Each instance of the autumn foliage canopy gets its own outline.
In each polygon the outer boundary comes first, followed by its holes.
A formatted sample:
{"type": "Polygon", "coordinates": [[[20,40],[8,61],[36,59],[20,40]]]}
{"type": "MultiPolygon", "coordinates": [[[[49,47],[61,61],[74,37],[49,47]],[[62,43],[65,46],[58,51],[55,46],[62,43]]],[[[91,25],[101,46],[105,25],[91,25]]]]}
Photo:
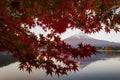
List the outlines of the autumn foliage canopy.
{"type": "Polygon", "coordinates": [[[61,40],[58,34],[65,32],[67,28],[72,28],[70,29],[76,28],[87,33],[93,33],[98,32],[101,30],[105,30],[106,32],[110,32],[110,30],[115,30],[113,31],[119,32],[120,30],[119,26],[120,24],[120,0],[0,0],[0,51],[7,51],[20,62],[20,69],[24,69],[30,72],[31,71],[33,67],[38,68],[44,68],[46,71],[46,73],[52,75],[52,73],[54,73],[58,75],[67,73],[67,71],[75,70],[76,71],[78,67],[77,63],[74,60],[74,58],[81,58],[88,57],[95,53],[96,51],[95,47],[89,45],[85,45],[79,44],[77,48],[75,48],[67,44],[62,41],[61,40]],[[44,29],[42,30],[50,29],[51,33],[46,36],[42,34],[40,34],[38,38],[34,33],[30,32],[30,29],[36,26],[37,25],[44,29]]]}

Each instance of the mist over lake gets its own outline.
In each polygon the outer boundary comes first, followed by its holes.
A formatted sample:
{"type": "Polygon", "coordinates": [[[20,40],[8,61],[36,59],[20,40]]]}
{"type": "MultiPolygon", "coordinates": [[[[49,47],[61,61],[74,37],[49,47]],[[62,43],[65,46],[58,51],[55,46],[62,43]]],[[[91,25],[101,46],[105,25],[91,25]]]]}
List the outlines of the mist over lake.
{"type": "MultiPolygon", "coordinates": [[[[18,67],[19,66],[19,62],[13,61],[11,61],[9,60],[8,64],[6,63],[8,65],[6,65],[2,62],[0,62],[1,67],[0,68],[0,80],[120,80],[120,52],[108,53],[101,52],[99,53],[95,54],[97,55],[92,55],[91,57],[82,59],[76,59],[80,64],[79,70],[76,72],[72,71],[67,73],[69,74],[68,75],[64,75],[59,77],[56,75],[51,76],[47,75],[46,75],[45,71],[41,69],[39,70],[40,69],[35,69],[29,74],[28,72],[24,71],[20,71],[18,67]]],[[[8,58],[4,58],[4,60],[12,59],[11,60],[13,59],[9,56],[9,59],[8,56],[6,55],[6,56],[8,58]]],[[[3,57],[3,55],[0,56],[1,58],[1,56],[3,57]]],[[[5,57],[5,54],[4,56],[5,57]]]]}

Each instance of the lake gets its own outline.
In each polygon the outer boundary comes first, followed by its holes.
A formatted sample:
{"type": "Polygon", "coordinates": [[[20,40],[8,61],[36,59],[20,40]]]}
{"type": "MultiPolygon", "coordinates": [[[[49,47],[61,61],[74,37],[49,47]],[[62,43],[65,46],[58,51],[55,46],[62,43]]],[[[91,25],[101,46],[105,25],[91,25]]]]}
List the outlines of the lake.
{"type": "Polygon", "coordinates": [[[120,80],[120,52],[116,52],[108,54],[103,52],[99,53],[95,54],[97,55],[93,55],[89,58],[87,58],[76,60],[80,63],[80,67],[78,71],[76,72],[68,72],[68,75],[64,75],[59,77],[55,75],[51,76],[47,76],[44,70],[40,69],[37,69],[33,70],[33,72],[29,74],[28,72],[24,71],[20,71],[18,67],[19,66],[19,62],[15,62],[15,60],[13,58],[9,57],[6,55],[0,55],[0,80],[120,80]]]}

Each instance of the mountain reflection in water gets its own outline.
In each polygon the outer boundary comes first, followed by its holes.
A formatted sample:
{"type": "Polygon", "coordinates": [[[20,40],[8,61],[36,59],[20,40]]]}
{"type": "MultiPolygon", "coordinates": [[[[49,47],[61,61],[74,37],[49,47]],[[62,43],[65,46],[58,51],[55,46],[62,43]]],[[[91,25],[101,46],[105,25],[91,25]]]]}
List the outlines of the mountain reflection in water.
{"type": "Polygon", "coordinates": [[[89,58],[79,59],[75,61],[78,61],[80,63],[80,67],[79,71],[75,72],[68,72],[68,75],[65,75],[58,77],[55,75],[51,76],[47,76],[44,70],[40,69],[41,70],[35,69],[32,73],[28,74],[28,72],[24,71],[20,71],[18,67],[19,63],[14,61],[15,60],[11,61],[9,60],[13,60],[7,56],[6,60],[3,56],[0,55],[0,80],[120,80],[120,54],[118,51],[117,53],[115,52],[111,54],[106,54],[103,52],[99,53],[95,54],[97,55],[93,55],[89,58]],[[7,65],[3,62],[7,60],[10,65],[7,65]],[[3,58],[5,59],[2,59],[3,58]]]}

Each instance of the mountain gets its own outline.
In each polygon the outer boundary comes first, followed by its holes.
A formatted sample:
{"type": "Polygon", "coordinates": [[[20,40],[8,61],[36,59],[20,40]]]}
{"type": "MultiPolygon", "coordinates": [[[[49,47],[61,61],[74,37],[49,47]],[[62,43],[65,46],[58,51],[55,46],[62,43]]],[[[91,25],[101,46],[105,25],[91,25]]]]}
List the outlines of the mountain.
{"type": "Polygon", "coordinates": [[[88,36],[83,33],[80,33],[76,34],[65,39],[64,38],[64,42],[71,45],[75,47],[79,44],[81,43],[84,44],[90,44],[97,47],[101,47],[112,46],[120,46],[120,43],[107,41],[103,40],[100,40],[92,38],[88,36]]]}

